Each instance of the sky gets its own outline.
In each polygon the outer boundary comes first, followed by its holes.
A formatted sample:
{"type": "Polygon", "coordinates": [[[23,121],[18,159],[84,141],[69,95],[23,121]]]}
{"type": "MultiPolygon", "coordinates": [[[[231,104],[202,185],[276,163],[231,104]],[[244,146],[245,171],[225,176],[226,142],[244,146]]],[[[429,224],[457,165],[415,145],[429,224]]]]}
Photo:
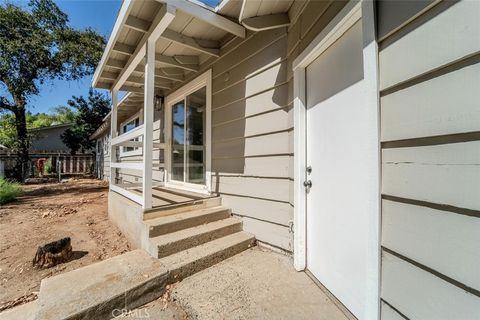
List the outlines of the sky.
{"type": "MultiPolygon", "coordinates": [[[[76,28],[83,29],[90,27],[108,39],[111,32],[121,5],[121,0],[57,0],[56,3],[69,17],[70,25],[76,28]]],[[[73,96],[88,95],[88,91],[91,84],[92,76],[88,76],[78,81],[64,81],[58,80],[48,81],[40,86],[40,95],[30,97],[28,104],[28,110],[34,113],[41,112],[49,113],[52,108],[61,105],[66,105],[68,100],[73,96]]],[[[22,6],[26,6],[28,1],[10,0],[9,2],[22,6]]],[[[4,4],[6,0],[0,0],[0,4],[4,4]]],[[[106,90],[100,90],[106,92],[106,90]]]]}

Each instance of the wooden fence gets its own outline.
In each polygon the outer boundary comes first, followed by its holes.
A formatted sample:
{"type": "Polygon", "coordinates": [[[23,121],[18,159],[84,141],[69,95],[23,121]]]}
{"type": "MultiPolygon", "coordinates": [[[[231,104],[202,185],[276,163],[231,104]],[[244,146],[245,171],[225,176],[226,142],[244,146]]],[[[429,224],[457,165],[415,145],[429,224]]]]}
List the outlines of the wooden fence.
{"type": "MultiPolygon", "coordinates": [[[[37,177],[50,174],[75,175],[81,175],[93,173],[95,162],[95,156],[92,154],[80,154],[72,155],[68,154],[36,153],[34,154],[30,154],[29,173],[29,177],[37,177]],[[43,158],[43,172],[39,172],[37,163],[43,158]]],[[[17,162],[16,155],[4,154],[0,154],[0,178],[3,177],[10,178],[14,176],[14,169],[17,162]]]]}

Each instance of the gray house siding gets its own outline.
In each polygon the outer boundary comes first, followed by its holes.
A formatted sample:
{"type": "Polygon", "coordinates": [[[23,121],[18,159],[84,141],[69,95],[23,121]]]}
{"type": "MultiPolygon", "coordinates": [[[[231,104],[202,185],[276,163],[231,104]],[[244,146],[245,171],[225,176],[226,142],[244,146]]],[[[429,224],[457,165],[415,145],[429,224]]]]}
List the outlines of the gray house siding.
{"type": "Polygon", "coordinates": [[[32,135],[30,150],[32,152],[54,152],[69,153],[70,151],[68,147],[62,142],[61,137],[65,130],[71,126],[69,125],[58,125],[60,126],[45,127],[43,128],[33,129],[28,132],[32,135]]]}
{"type": "MultiPolygon", "coordinates": [[[[208,58],[201,66],[201,72],[212,68],[212,191],[221,194],[225,206],[232,208],[233,213],[242,218],[245,230],[256,235],[257,240],[289,252],[293,252],[293,235],[291,226],[293,219],[293,77],[291,65],[295,58],[341,9],[347,3],[336,1],[331,3],[314,1],[312,2],[295,2],[291,12],[292,25],[289,29],[283,28],[256,33],[250,32],[245,39],[236,38],[225,44],[222,49],[221,58],[214,63],[208,58]]],[[[123,183],[141,183],[141,178],[136,171],[121,169],[118,175],[123,183]]],[[[154,150],[154,160],[153,180],[158,182],[163,181],[163,171],[155,165],[159,158],[159,150],[154,150]]],[[[159,117],[160,112],[156,112],[154,126],[154,142],[160,142],[159,117]]],[[[140,161],[142,156],[120,157],[121,161],[140,161]]]]}
{"type": "Polygon", "coordinates": [[[323,28],[331,17],[342,8],[345,3],[335,2],[329,4],[322,2],[296,3],[292,19],[296,21],[289,30],[283,28],[251,34],[243,41],[235,40],[225,46],[226,54],[211,66],[213,72],[212,139],[212,189],[222,195],[223,203],[232,209],[234,213],[242,218],[245,230],[255,234],[258,240],[287,251],[293,251],[293,235],[291,229],[293,218],[293,75],[291,71],[291,64],[295,58],[323,28]]]}
{"type": "Polygon", "coordinates": [[[480,115],[478,102],[480,98],[480,1],[443,2],[422,13],[431,2],[427,1],[414,7],[409,1],[403,4],[381,1],[379,7],[379,34],[382,38],[379,55],[382,157],[382,289],[382,319],[398,319],[401,313],[410,319],[472,319],[480,315],[480,280],[478,269],[480,258],[478,247],[480,240],[480,134],[480,115]]]}

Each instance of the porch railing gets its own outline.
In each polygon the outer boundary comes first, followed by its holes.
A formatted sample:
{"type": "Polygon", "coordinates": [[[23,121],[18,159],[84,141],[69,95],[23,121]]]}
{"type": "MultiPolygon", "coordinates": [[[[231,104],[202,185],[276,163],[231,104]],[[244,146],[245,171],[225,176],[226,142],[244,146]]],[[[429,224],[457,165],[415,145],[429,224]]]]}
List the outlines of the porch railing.
{"type": "MultiPolygon", "coordinates": [[[[142,173],[143,180],[150,174],[144,174],[145,166],[145,158],[153,157],[152,153],[148,154],[144,151],[144,139],[146,131],[144,125],[141,125],[127,132],[115,137],[111,141],[111,148],[116,151],[116,148],[127,147],[142,148],[142,161],[122,161],[122,158],[113,157],[110,166],[111,170],[124,169],[133,170],[142,173]]],[[[110,189],[145,207],[147,210],[151,205],[151,199],[144,199],[144,196],[130,190],[145,186],[143,183],[117,183],[116,178],[116,173],[112,173],[110,184],[110,189]]],[[[160,143],[152,142],[152,149],[165,150],[165,143],[160,143]]],[[[151,167],[160,169],[164,167],[164,163],[158,158],[158,164],[152,164],[151,167]]],[[[141,191],[145,194],[145,189],[141,191]]],[[[151,172],[149,177],[151,180],[151,172]]],[[[154,183],[150,183],[151,186],[154,183]]]]}

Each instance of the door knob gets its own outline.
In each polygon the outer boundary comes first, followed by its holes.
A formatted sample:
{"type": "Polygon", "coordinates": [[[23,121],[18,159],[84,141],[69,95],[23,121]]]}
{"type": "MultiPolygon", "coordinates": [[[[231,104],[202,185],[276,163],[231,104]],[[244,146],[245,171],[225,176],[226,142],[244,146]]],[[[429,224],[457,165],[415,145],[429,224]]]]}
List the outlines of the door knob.
{"type": "Polygon", "coordinates": [[[303,184],[305,188],[311,188],[312,186],[312,181],[310,180],[305,180],[303,184]]]}

